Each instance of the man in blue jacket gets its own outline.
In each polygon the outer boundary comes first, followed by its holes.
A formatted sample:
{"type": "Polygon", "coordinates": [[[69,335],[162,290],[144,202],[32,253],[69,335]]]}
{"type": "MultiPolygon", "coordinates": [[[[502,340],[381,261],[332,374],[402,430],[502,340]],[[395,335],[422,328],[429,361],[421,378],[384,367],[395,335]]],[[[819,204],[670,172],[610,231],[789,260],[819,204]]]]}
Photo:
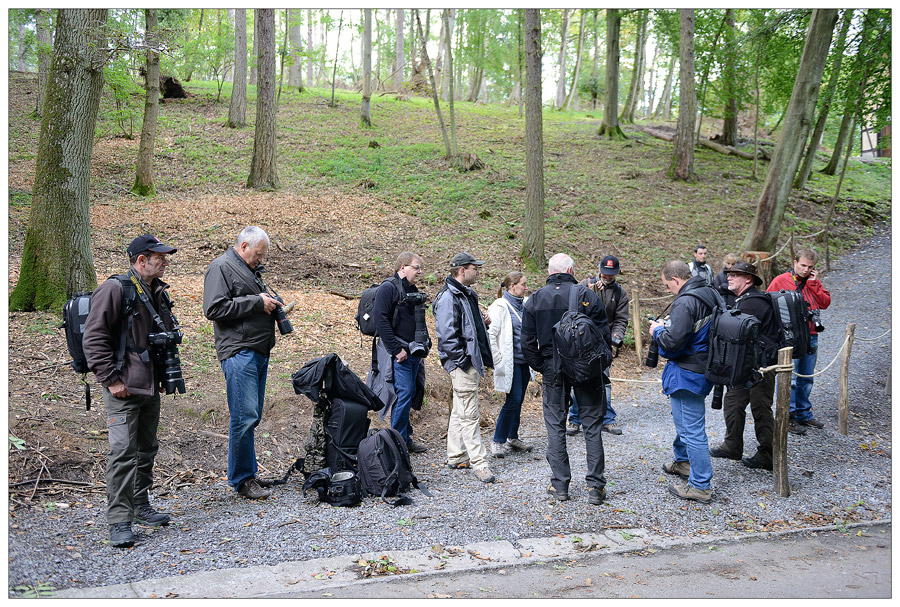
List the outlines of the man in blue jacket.
{"type": "MultiPolygon", "coordinates": [[[[676,481],[669,485],[670,492],[681,498],[706,503],[710,502],[712,470],[705,424],[705,399],[713,385],[705,379],[704,372],[708,348],[707,343],[709,323],[712,318],[712,308],[690,292],[706,289],[712,291],[704,276],[692,276],[690,268],[684,262],[675,260],[664,264],[661,277],[667,292],[675,295],[668,318],[665,322],[650,321],[651,338],[658,344],[659,354],[667,359],[662,376],[663,393],[669,395],[676,436],[673,442],[674,460],[663,465],[664,472],[686,478],[686,483],[676,481]]],[[[715,302],[715,292],[706,295],[715,302]]]]}

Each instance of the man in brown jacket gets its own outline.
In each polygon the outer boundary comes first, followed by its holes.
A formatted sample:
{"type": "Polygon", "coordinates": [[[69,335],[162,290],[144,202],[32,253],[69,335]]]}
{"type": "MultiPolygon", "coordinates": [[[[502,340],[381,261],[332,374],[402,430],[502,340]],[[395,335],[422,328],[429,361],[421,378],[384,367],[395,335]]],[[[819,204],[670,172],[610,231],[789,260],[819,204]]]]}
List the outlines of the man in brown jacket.
{"type": "Polygon", "coordinates": [[[161,280],[168,263],[167,255],[177,251],[149,234],[134,239],[127,250],[131,268],[126,276],[108,279],[94,291],[83,334],[83,348],[89,367],[102,385],[108,429],[109,450],[106,475],[107,493],[107,519],[110,529],[110,545],[116,547],[131,547],[134,543],[132,522],[154,526],[166,525],[170,515],[158,512],[150,505],[153,465],[158,448],[157,433],[160,411],[160,387],[164,374],[159,349],[151,347],[147,336],[152,333],[171,332],[177,328],[166,291],[169,285],[161,280]],[[138,293],[142,291],[157,314],[152,313],[138,293]],[[158,326],[155,315],[164,326],[158,326]]]}

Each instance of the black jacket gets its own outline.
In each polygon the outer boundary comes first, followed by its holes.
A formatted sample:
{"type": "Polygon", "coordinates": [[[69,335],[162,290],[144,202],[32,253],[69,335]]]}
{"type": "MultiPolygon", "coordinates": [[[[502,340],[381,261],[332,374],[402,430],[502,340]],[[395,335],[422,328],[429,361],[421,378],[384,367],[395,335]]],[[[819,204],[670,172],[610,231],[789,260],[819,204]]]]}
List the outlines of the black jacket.
{"type": "MultiPolygon", "coordinates": [[[[399,304],[401,295],[395,285],[393,280],[386,280],[381,284],[376,292],[373,308],[373,314],[377,331],[388,353],[395,357],[403,349],[409,350],[408,343],[414,341],[415,333],[415,305],[411,303],[399,304]]],[[[409,284],[406,278],[401,279],[396,272],[393,277],[400,281],[405,293],[419,293],[418,287],[409,284]]]]}
{"type": "Polygon", "coordinates": [[[766,364],[774,364],[777,360],[777,353],[779,346],[780,328],[771,298],[765,293],[760,292],[756,287],[751,286],[739,297],[735,301],[736,308],[759,319],[760,323],[759,337],[766,355],[766,364]]]}
{"type": "Polygon", "coordinates": [[[612,336],[623,341],[629,320],[629,296],[622,286],[616,281],[610,286],[604,286],[598,275],[582,281],[580,284],[589,287],[600,299],[604,306],[612,336]]]}
{"type": "Polygon", "coordinates": [[[548,277],[545,286],[536,291],[525,303],[522,322],[521,341],[523,357],[530,367],[536,371],[543,373],[545,366],[553,357],[553,327],[568,309],[570,288],[581,288],[582,295],[579,301],[585,314],[595,322],[603,335],[607,345],[611,344],[609,323],[602,303],[595,293],[588,288],[580,287],[574,277],[567,273],[555,273],[548,277]]]}
{"type": "Polygon", "coordinates": [[[724,270],[715,276],[713,285],[714,287],[724,299],[728,307],[733,307],[735,300],[735,295],[729,290],[727,276],[724,270]]]}
{"type": "Polygon", "coordinates": [[[682,368],[697,373],[704,373],[707,355],[706,339],[707,333],[704,329],[711,319],[712,308],[699,298],[687,294],[700,289],[711,289],[704,276],[695,276],[683,284],[671,306],[669,317],[664,331],[657,331],[655,338],[660,348],[667,353],[661,353],[682,368]]]}

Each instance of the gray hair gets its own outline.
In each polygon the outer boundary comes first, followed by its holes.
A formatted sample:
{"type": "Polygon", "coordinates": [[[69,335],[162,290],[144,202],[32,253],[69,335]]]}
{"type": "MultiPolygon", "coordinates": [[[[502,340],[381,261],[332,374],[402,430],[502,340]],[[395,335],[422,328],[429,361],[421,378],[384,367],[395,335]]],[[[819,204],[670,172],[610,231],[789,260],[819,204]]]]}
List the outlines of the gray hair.
{"type": "Polygon", "coordinates": [[[240,246],[241,242],[246,242],[251,248],[255,248],[261,241],[264,241],[267,247],[270,246],[270,241],[268,236],[264,230],[257,226],[248,226],[241,231],[236,240],[235,246],[240,246]]]}
{"type": "Polygon", "coordinates": [[[692,277],[691,271],[688,265],[682,261],[678,260],[672,260],[665,264],[662,269],[662,274],[665,278],[665,280],[671,280],[674,278],[678,278],[684,281],[690,280],[692,277]]]}
{"type": "Polygon", "coordinates": [[[571,257],[563,253],[558,253],[551,257],[548,264],[548,274],[561,273],[567,272],[570,268],[574,269],[574,262],[571,257]]]}

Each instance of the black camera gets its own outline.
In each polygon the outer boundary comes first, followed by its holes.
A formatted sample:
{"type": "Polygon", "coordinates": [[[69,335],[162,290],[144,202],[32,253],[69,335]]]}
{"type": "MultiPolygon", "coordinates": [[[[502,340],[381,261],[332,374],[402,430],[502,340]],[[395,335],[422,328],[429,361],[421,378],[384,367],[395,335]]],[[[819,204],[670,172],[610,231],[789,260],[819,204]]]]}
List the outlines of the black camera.
{"type": "Polygon", "coordinates": [[[813,323],[816,332],[819,333],[824,332],[825,328],[821,321],[820,310],[818,309],[808,311],[810,319],[813,323]]]}
{"type": "Polygon", "coordinates": [[[649,345],[647,355],[644,362],[644,365],[649,368],[656,368],[658,364],[659,353],[658,350],[658,345],[655,341],[651,341],[649,345]]]}
{"type": "Polygon", "coordinates": [[[271,297],[283,305],[281,306],[277,306],[272,312],[272,315],[275,319],[280,333],[283,335],[291,333],[293,331],[293,327],[287,317],[283,304],[284,304],[283,298],[276,294],[271,297]]]}
{"type": "Polygon", "coordinates": [[[182,343],[183,332],[177,326],[171,331],[152,333],[147,336],[151,348],[155,353],[163,369],[163,383],[167,395],[176,393],[185,394],[185,388],[177,345],[182,343]]]}
{"type": "Polygon", "coordinates": [[[425,293],[417,292],[406,294],[405,298],[407,303],[411,303],[415,306],[414,310],[415,328],[414,341],[409,344],[409,354],[416,357],[423,358],[427,356],[430,347],[425,316],[425,309],[426,297],[425,293]]]}
{"type": "Polygon", "coordinates": [[[714,385],[712,395],[711,408],[718,410],[722,409],[723,405],[724,387],[723,385],[714,385]]]}
{"type": "Polygon", "coordinates": [[[404,303],[411,304],[417,306],[423,306],[426,302],[426,294],[421,292],[414,292],[405,294],[404,303]]]}
{"type": "Polygon", "coordinates": [[[611,339],[611,343],[613,347],[619,348],[623,345],[623,341],[621,338],[617,337],[612,337],[611,339]]]}

